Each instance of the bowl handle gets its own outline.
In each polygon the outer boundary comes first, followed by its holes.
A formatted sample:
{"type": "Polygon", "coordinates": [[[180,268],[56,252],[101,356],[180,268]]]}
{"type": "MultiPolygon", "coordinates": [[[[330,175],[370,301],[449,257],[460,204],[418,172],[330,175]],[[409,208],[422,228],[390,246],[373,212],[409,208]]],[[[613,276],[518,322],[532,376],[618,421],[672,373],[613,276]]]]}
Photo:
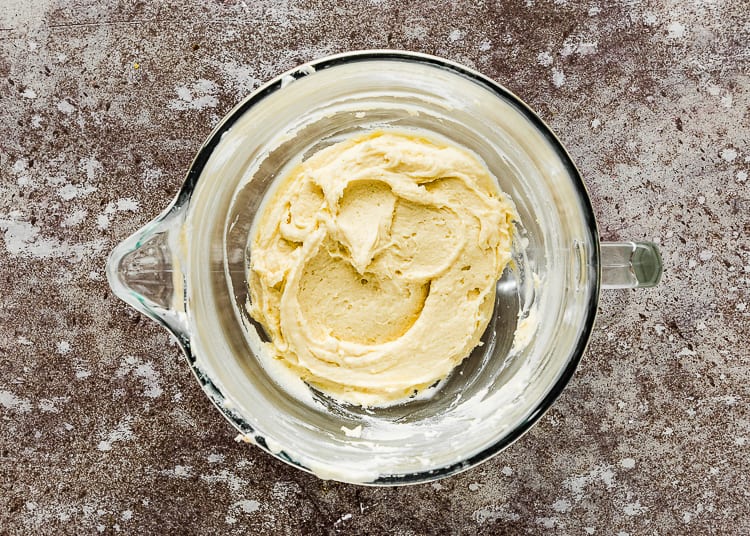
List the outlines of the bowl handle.
{"type": "Polygon", "coordinates": [[[111,254],[107,262],[106,269],[107,278],[114,294],[140,312],[159,322],[170,330],[185,347],[189,344],[184,292],[185,286],[184,275],[180,260],[184,256],[180,254],[182,250],[183,210],[179,207],[172,205],[161,215],[118,245],[111,254]]]}
{"type": "Polygon", "coordinates": [[[602,242],[600,246],[601,256],[601,288],[609,289],[626,288],[644,288],[656,286],[660,281],[662,273],[662,261],[657,246],[650,242],[602,242]]]}

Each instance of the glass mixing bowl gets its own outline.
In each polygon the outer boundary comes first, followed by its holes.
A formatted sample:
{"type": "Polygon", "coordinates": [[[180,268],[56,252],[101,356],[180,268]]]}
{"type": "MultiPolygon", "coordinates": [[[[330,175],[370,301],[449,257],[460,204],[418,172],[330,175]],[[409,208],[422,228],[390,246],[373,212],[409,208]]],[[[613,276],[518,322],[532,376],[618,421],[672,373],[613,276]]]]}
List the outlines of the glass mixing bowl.
{"type": "Polygon", "coordinates": [[[662,270],[658,253],[652,243],[600,243],[592,210],[583,182],[566,151],[544,123],[511,92],[475,71],[443,59],[419,54],[384,50],[346,53],[318,60],[288,72],[262,86],[227,115],[209,137],[192,163],[182,190],[163,214],[115,248],[106,269],[113,292],[133,307],[163,324],[177,337],[198,380],[214,404],[240,432],[238,438],[253,443],[282,460],[319,476],[348,482],[386,485],[429,481],[467,469],[507,447],[533,425],[556,398],[572,376],[592,330],[600,288],[656,285],[662,270]],[[247,314],[249,231],[262,199],[283,169],[320,149],[356,133],[376,128],[417,129],[438,135],[479,155],[515,203],[520,219],[514,249],[514,259],[498,283],[493,317],[479,345],[432,396],[381,409],[346,406],[307,388],[284,390],[269,375],[260,360],[265,333],[247,314]]]}

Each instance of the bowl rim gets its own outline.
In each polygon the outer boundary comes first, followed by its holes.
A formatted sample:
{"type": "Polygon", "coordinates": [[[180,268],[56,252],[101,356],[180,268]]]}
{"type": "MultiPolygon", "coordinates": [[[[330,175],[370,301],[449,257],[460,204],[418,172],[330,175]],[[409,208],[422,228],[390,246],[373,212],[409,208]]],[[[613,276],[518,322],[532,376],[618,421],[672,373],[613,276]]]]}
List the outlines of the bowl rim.
{"type": "MultiPolygon", "coordinates": [[[[522,437],[549,409],[572,378],[587,346],[594,326],[599,298],[601,272],[599,234],[588,191],[578,170],[560,140],[539,116],[522,100],[512,92],[497,82],[475,70],[453,61],[424,53],[389,49],[370,49],[345,52],[328,56],[299,65],[275,77],[252,92],[224,116],[206,139],[191,163],[184,182],[175,199],[174,206],[178,207],[188,202],[209,159],[220,142],[223,134],[232,127],[243,114],[272,94],[284,88],[292,77],[296,80],[312,74],[319,70],[356,62],[377,61],[395,61],[414,62],[444,69],[467,78],[514,105],[519,112],[534,125],[538,132],[549,142],[566,170],[580,201],[586,229],[592,236],[592,246],[589,252],[588,267],[591,272],[591,289],[581,329],[569,360],[545,396],[538,401],[527,417],[508,433],[483,450],[463,460],[441,468],[402,474],[382,475],[370,482],[356,482],[363,485],[388,486],[426,483],[465,471],[496,455],[522,437]]],[[[182,346],[190,366],[204,391],[226,419],[245,436],[252,436],[254,429],[245,419],[222,404],[225,398],[219,387],[197,367],[196,359],[187,340],[182,346]]],[[[269,449],[263,437],[256,437],[256,444],[277,459],[310,473],[314,472],[282,451],[276,452],[269,449]]]]}

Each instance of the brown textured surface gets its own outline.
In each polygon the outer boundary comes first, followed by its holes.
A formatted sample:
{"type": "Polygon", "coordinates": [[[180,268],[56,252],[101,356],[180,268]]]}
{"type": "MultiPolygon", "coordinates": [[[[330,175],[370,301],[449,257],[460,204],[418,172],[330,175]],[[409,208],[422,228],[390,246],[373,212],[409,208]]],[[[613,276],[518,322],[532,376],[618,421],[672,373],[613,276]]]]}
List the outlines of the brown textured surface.
{"type": "Polygon", "coordinates": [[[749,133],[750,76],[749,23],[745,0],[453,2],[442,6],[409,1],[360,3],[220,1],[150,2],[76,0],[69,2],[6,0],[0,10],[0,471],[0,534],[150,533],[391,534],[737,534],[750,532],[750,465],[748,459],[750,376],[750,248],[749,133]],[[112,297],[103,278],[103,264],[111,247],[156,215],[176,192],[193,154],[222,115],[257,84],[296,64],[331,52],[372,47],[404,48],[438,54],[473,66],[517,92],[551,124],[580,166],[590,190],[604,239],[649,239],[661,243],[666,269],[660,288],[644,291],[610,291],[602,295],[597,329],[577,375],[553,409],[518,443],[483,466],[438,483],[398,489],[370,489],[322,481],[284,465],[253,447],[233,442],[234,430],[212,409],[168,335],[112,297]]]}

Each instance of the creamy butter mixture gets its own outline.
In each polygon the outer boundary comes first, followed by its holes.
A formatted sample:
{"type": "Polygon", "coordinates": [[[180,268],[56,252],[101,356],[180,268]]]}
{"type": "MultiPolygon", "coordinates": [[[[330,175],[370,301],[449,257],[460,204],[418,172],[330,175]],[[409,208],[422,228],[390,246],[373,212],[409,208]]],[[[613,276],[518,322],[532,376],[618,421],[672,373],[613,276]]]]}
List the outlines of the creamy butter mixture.
{"type": "Polygon", "coordinates": [[[476,347],[492,313],[496,283],[510,259],[515,209],[482,162],[466,150],[414,132],[376,131],[326,147],[292,169],[263,206],[254,223],[250,247],[251,315],[262,324],[271,340],[266,347],[271,355],[306,383],[343,402],[365,406],[382,406],[402,400],[440,381],[476,347]]]}

